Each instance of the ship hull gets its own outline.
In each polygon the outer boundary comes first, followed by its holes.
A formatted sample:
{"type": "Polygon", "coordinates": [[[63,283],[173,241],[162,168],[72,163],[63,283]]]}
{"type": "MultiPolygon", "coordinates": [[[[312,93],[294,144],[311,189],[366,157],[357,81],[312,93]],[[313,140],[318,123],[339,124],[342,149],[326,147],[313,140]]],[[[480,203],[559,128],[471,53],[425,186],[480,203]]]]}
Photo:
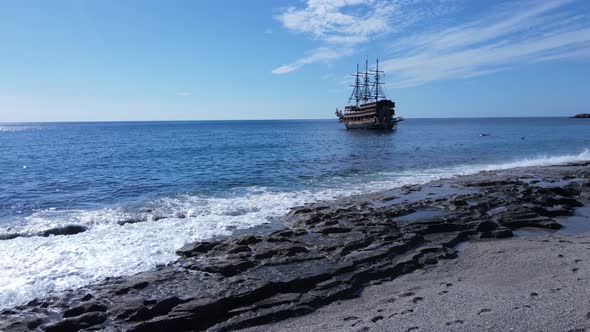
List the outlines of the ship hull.
{"type": "Polygon", "coordinates": [[[378,101],[364,104],[357,106],[348,106],[344,108],[344,112],[338,111],[336,113],[341,123],[345,125],[346,129],[382,130],[392,130],[397,122],[401,121],[402,119],[398,117],[394,117],[395,113],[395,103],[389,100],[380,100],[378,101]]]}
{"type": "Polygon", "coordinates": [[[392,130],[395,125],[395,123],[365,123],[367,124],[359,123],[344,123],[346,129],[354,129],[375,130],[392,130]]]}

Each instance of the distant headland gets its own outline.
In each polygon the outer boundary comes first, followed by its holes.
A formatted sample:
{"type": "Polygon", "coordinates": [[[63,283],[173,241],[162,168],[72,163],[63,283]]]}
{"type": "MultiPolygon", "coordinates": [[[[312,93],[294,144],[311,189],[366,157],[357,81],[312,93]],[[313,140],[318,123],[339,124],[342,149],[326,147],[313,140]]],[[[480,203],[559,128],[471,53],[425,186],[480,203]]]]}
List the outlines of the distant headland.
{"type": "Polygon", "coordinates": [[[579,113],[581,114],[577,114],[571,117],[572,118],[590,118],[590,113],[579,113]]]}

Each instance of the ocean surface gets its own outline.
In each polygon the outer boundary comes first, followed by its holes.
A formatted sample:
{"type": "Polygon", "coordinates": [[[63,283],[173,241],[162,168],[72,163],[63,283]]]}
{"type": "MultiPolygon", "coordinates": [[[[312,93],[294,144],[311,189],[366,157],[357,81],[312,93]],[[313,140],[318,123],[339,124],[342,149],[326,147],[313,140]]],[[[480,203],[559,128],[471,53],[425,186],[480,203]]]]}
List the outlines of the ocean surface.
{"type": "Polygon", "coordinates": [[[590,120],[561,118],[493,118],[489,119],[407,119],[391,132],[347,131],[334,120],[165,122],[85,123],[22,123],[0,124],[0,238],[17,234],[17,238],[0,240],[0,308],[22,304],[36,297],[97,282],[106,277],[133,274],[176,259],[175,250],[188,242],[222,235],[268,223],[288,212],[289,208],[309,202],[380,190],[485,170],[551,164],[590,159],[590,120]],[[78,234],[63,236],[39,236],[43,231],[68,225],[82,225],[89,230],[78,234]]]}

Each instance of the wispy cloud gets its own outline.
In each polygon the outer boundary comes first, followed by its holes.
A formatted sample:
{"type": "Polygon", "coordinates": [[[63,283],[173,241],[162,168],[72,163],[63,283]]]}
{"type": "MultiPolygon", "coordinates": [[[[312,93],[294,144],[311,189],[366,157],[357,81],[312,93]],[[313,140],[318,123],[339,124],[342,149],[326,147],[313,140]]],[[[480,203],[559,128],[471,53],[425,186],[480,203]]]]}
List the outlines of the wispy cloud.
{"type": "Polygon", "coordinates": [[[306,56],[290,64],[281,66],[272,70],[272,74],[285,74],[291,72],[300,68],[305,65],[318,62],[327,61],[335,59],[352,54],[352,48],[345,48],[338,50],[326,47],[321,47],[316,49],[311,52],[306,56]]]}
{"type": "Polygon", "coordinates": [[[389,81],[393,81],[394,85],[398,87],[416,86],[433,81],[473,77],[503,70],[518,65],[543,61],[590,58],[590,23],[586,17],[573,10],[569,5],[576,1],[570,0],[537,1],[513,3],[507,6],[500,6],[484,16],[470,22],[436,31],[431,31],[405,38],[395,43],[392,48],[396,50],[394,56],[383,63],[384,70],[390,73],[389,81]]]}
{"type": "Polygon", "coordinates": [[[416,5],[420,3],[439,3],[445,0],[399,0],[395,1],[385,0],[307,0],[304,8],[290,7],[275,17],[284,27],[293,32],[307,35],[325,44],[314,50],[310,51],[308,55],[292,62],[274,69],[271,73],[278,74],[283,74],[291,72],[311,63],[330,61],[352,54],[353,47],[384,36],[394,31],[398,31],[415,22],[438,12],[442,7],[433,5],[427,9],[416,5]]]}
{"type": "Polygon", "coordinates": [[[372,42],[373,47],[382,47],[388,55],[384,62],[382,57],[382,68],[389,74],[388,81],[396,87],[416,86],[434,81],[465,78],[483,75],[530,63],[579,59],[590,59],[590,13],[582,10],[585,0],[536,0],[499,2],[491,8],[483,8],[480,2],[447,0],[307,0],[304,7],[289,7],[276,17],[287,30],[307,36],[321,43],[320,47],[307,53],[304,57],[274,69],[273,74],[287,74],[312,63],[333,61],[353,54],[363,43],[372,42]],[[464,14],[471,11],[455,10],[460,2],[465,6],[476,6],[481,14],[464,14]]]}

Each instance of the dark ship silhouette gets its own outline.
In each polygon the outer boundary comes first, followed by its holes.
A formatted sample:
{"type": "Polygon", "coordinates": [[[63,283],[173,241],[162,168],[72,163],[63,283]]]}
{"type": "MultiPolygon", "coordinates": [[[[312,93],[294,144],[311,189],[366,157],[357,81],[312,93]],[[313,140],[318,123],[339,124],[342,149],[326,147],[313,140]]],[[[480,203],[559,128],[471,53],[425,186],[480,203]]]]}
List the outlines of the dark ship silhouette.
{"type": "Polygon", "coordinates": [[[355,80],[354,89],[348,101],[349,105],[344,107],[343,111],[336,109],[336,114],[342,124],[343,122],[347,129],[380,129],[391,130],[395,124],[403,120],[401,117],[395,117],[395,103],[385,97],[381,84],[380,78],[379,63],[377,58],[376,70],[368,70],[368,61],[367,59],[365,73],[359,72],[358,63],[356,74],[353,74],[355,80]],[[369,73],[373,74],[374,82],[369,82],[369,73]],[[354,106],[351,101],[355,101],[354,106]]]}

